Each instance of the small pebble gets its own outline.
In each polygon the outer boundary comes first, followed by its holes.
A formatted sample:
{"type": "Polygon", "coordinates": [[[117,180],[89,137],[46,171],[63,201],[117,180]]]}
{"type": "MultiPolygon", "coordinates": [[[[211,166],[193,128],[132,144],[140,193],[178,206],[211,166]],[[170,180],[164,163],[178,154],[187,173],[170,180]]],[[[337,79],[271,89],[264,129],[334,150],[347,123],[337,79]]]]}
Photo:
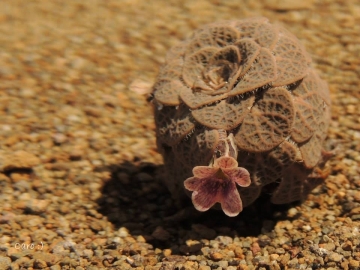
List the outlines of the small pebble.
{"type": "Polygon", "coordinates": [[[122,227],[118,230],[118,233],[119,237],[123,237],[123,238],[128,236],[129,234],[128,230],[126,228],[122,227]]]}
{"type": "Polygon", "coordinates": [[[350,261],[349,259],[349,266],[353,268],[359,268],[360,266],[360,261],[359,260],[355,260],[351,259],[350,261]]]}
{"type": "Polygon", "coordinates": [[[210,255],[210,259],[215,260],[213,261],[218,261],[223,259],[223,255],[219,252],[211,252],[210,255]]]}
{"type": "Polygon", "coordinates": [[[169,232],[164,229],[163,227],[159,226],[153,231],[152,236],[156,239],[162,241],[164,241],[168,240],[170,236],[169,232]]]}
{"type": "Polygon", "coordinates": [[[0,256],[0,269],[6,270],[11,269],[11,259],[8,257],[0,256]]]}

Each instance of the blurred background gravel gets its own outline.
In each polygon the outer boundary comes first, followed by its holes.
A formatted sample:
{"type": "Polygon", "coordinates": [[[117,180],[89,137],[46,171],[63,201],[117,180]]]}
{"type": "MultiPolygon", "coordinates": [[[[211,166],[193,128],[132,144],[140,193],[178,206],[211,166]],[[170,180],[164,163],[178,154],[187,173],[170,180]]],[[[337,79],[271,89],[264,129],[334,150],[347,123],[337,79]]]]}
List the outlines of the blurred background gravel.
{"type": "Polygon", "coordinates": [[[360,165],[360,2],[355,0],[327,0],[199,1],[91,0],[85,1],[3,0],[0,8],[0,269],[202,269],[360,269],[360,165]],[[333,105],[329,139],[338,148],[328,167],[330,175],[325,184],[315,189],[304,203],[276,207],[268,204],[266,194],[236,218],[228,218],[220,212],[197,213],[188,209],[176,209],[170,195],[161,183],[162,161],[156,150],[152,109],[145,96],[138,94],[132,86],[141,84],[144,89],[151,86],[168,49],[203,24],[223,19],[237,19],[260,15],[281,23],[301,40],[313,58],[314,65],[329,84],[333,105]]]}

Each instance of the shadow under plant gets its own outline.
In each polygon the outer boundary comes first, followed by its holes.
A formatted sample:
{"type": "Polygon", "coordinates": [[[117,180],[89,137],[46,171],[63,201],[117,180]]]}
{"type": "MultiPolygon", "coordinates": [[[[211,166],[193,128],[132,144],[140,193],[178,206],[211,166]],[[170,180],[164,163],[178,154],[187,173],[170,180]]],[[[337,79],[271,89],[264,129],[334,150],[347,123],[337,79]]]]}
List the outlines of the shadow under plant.
{"type": "Polygon", "coordinates": [[[193,253],[186,244],[186,240],[197,240],[206,239],[211,240],[219,236],[228,236],[232,237],[241,236],[257,236],[270,233],[278,220],[289,219],[286,215],[286,210],[295,205],[274,205],[269,203],[269,196],[265,194],[252,205],[246,208],[239,216],[232,218],[224,215],[222,211],[212,210],[202,213],[195,210],[189,197],[189,203],[181,209],[177,208],[166,187],[161,181],[163,176],[162,167],[147,163],[133,163],[127,162],[110,168],[112,175],[111,179],[103,185],[102,196],[98,201],[100,213],[106,216],[113,223],[116,228],[124,227],[128,229],[133,236],[140,235],[155,248],[171,249],[172,254],[184,254],[193,253]]]}

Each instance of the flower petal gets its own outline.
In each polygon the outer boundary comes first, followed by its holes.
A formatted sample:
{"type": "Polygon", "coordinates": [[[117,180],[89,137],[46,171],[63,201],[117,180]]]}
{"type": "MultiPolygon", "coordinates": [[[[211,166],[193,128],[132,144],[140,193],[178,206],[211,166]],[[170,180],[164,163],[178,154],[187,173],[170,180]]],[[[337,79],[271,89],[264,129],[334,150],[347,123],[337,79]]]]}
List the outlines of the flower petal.
{"type": "Polygon", "coordinates": [[[195,177],[202,178],[207,178],[211,177],[217,172],[219,168],[206,166],[197,166],[193,168],[193,173],[195,177]]]}
{"type": "Polygon", "coordinates": [[[233,158],[229,156],[223,156],[215,160],[215,166],[222,168],[220,169],[230,168],[228,169],[235,168],[238,166],[238,162],[233,158]]]}
{"type": "Polygon", "coordinates": [[[244,187],[246,187],[250,185],[251,184],[250,175],[248,171],[244,168],[242,167],[238,167],[236,168],[226,169],[222,169],[223,173],[229,177],[232,181],[236,182],[239,186],[244,187]]]}
{"type": "Polygon", "coordinates": [[[204,179],[202,179],[195,177],[189,177],[191,178],[187,178],[184,182],[184,186],[187,190],[192,191],[193,191],[197,190],[202,183],[203,183],[204,179]]]}
{"type": "Polygon", "coordinates": [[[194,191],[192,194],[192,201],[195,208],[199,211],[206,211],[212,207],[216,202],[217,196],[218,198],[217,194],[208,193],[207,190],[200,189],[199,191],[194,191]]]}
{"type": "Polygon", "coordinates": [[[229,180],[219,179],[214,176],[211,178],[203,179],[202,183],[198,187],[192,194],[192,201],[196,209],[200,211],[205,211],[212,207],[216,202],[220,202],[221,204],[223,189],[230,185],[234,189],[236,189],[235,184],[229,180]]]}
{"type": "Polygon", "coordinates": [[[242,202],[235,183],[239,184],[241,186],[246,186],[250,185],[250,176],[246,168],[232,167],[238,164],[236,160],[231,157],[224,156],[217,159],[215,163],[219,162],[224,168],[201,166],[194,167],[193,172],[196,176],[188,178],[184,182],[184,187],[190,191],[193,191],[192,196],[192,201],[195,208],[199,211],[206,211],[212,207],[217,202],[219,202],[225,214],[231,217],[239,214],[242,210],[242,202]],[[217,172],[222,172],[226,175],[219,176],[217,172]]]}
{"type": "Polygon", "coordinates": [[[231,217],[237,216],[242,210],[243,209],[242,204],[242,202],[238,191],[233,183],[223,187],[222,192],[222,196],[221,207],[225,214],[231,217]]]}

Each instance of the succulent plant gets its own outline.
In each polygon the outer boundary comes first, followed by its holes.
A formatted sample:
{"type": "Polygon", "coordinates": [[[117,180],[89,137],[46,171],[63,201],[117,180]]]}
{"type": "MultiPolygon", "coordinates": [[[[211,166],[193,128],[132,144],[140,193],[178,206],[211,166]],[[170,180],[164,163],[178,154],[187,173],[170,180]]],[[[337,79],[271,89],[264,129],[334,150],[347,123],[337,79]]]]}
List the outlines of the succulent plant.
{"type": "Polygon", "coordinates": [[[330,118],[330,102],[328,86],[317,74],[311,64],[311,58],[295,36],[279,25],[269,23],[267,18],[251,18],[243,20],[223,21],[207,25],[195,31],[193,35],[170,50],[153,88],[153,97],[158,150],[162,153],[167,173],[165,183],[179,204],[185,198],[184,194],[191,195],[195,209],[204,212],[219,202],[226,215],[235,216],[241,212],[243,208],[257,199],[263,190],[272,192],[271,202],[278,204],[287,203],[305,198],[312,189],[323,181],[324,176],[319,167],[323,153],[322,146],[325,140],[330,118]]]}

